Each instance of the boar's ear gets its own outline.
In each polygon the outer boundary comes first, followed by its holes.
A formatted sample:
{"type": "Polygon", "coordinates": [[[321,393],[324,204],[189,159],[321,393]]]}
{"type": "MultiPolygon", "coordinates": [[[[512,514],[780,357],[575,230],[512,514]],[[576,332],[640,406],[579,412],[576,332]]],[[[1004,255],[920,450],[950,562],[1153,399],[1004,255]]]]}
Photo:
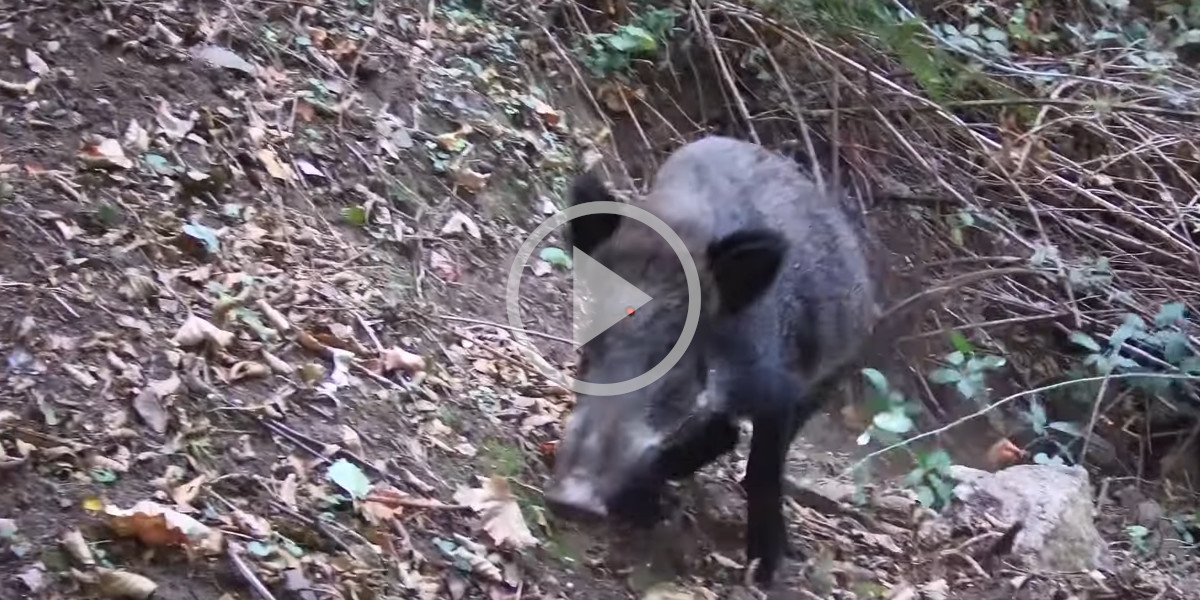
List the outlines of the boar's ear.
{"type": "Polygon", "coordinates": [[[747,229],[738,231],[710,244],[707,251],[710,269],[718,292],[720,311],[726,314],[735,313],[747,307],[765,292],[774,281],[783,261],[788,242],[778,233],[767,229],[747,229]]]}
{"type": "MultiPolygon", "coordinates": [[[[569,223],[568,242],[587,254],[597,246],[610,237],[620,224],[621,216],[609,213],[601,213],[574,218],[569,223]]],[[[598,176],[591,172],[585,172],[573,181],[570,192],[571,207],[591,202],[604,201],[617,201],[607,189],[598,176]]]]}

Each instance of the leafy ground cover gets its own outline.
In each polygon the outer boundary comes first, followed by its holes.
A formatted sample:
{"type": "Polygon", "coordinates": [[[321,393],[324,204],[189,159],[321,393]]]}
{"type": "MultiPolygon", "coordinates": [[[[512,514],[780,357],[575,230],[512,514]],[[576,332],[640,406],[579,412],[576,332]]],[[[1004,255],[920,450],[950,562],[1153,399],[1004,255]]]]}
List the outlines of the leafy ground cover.
{"type": "MultiPolygon", "coordinates": [[[[568,526],[545,512],[539,494],[571,397],[543,380],[505,322],[503,291],[510,258],[531,227],[560,208],[569,177],[596,164],[627,189],[641,185],[665,152],[706,130],[803,147],[816,174],[851,189],[876,237],[897,310],[920,308],[897,343],[880,345],[846,398],[808,427],[793,452],[792,536],[807,553],[780,598],[1187,597],[1194,582],[1194,496],[1187,485],[1195,432],[1185,378],[1197,367],[1188,321],[1198,252],[1190,234],[1195,185],[1187,48],[1194,40],[1189,6],[1143,14],[1114,3],[1080,21],[1042,6],[974,4],[951,8],[849,2],[610,4],[270,2],[0,2],[0,348],[5,358],[0,400],[0,596],[7,598],[749,598],[757,594],[742,583],[740,457],[712,466],[678,495],[677,517],[654,535],[568,526]],[[970,538],[930,540],[915,533],[949,495],[944,473],[951,461],[992,468],[1019,461],[1086,463],[1102,483],[1100,520],[1121,565],[1112,572],[1035,577],[1006,567],[970,538]]],[[[552,235],[523,276],[523,311],[546,359],[569,364],[569,254],[552,235]]]]}

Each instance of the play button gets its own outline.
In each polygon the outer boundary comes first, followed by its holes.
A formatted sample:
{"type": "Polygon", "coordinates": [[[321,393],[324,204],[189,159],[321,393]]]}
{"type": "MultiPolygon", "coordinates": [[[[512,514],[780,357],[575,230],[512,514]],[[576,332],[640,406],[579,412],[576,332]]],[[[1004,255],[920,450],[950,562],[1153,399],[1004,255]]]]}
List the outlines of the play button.
{"type": "MultiPolygon", "coordinates": [[[[572,206],[552,216],[537,227],[523,243],[510,267],[505,296],[507,315],[513,337],[540,373],[557,384],[576,393],[598,396],[610,396],[626,394],[644,387],[666,374],[683,356],[695,335],[700,315],[700,281],[696,266],[684,241],[661,218],[639,207],[621,202],[595,201],[572,206]],[[552,232],[572,219],[593,214],[612,214],[641,222],[662,237],[674,251],[684,270],[688,295],[687,313],[681,335],[667,355],[647,372],[625,381],[610,383],[597,383],[578,380],[555,368],[541,355],[527,333],[520,311],[520,287],[522,276],[539,244],[552,232]]],[[[580,347],[651,301],[651,297],[577,248],[573,248],[573,342],[580,347]]]]}
{"type": "Polygon", "coordinates": [[[578,347],[583,345],[621,320],[630,316],[639,308],[649,302],[652,298],[582,251],[573,247],[574,281],[573,292],[574,316],[573,321],[575,342],[578,347]]]}

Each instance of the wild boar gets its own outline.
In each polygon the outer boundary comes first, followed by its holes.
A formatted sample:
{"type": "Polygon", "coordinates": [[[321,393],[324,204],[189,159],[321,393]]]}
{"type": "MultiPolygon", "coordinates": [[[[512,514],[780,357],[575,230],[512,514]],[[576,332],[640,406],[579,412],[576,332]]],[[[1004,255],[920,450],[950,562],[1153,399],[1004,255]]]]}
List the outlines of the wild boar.
{"type": "MultiPolygon", "coordinates": [[[[741,483],[747,495],[746,559],[759,561],[755,577],[760,586],[770,587],[782,558],[790,550],[782,508],[784,457],[801,426],[823,405],[822,392],[857,357],[878,316],[876,286],[869,270],[864,234],[837,199],[823,193],[788,158],[752,143],[713,135],[688,144],[673,153],[657,173],[650,192],[636,204],[662,219],[683,239],[701,277],[701,313],[694,338],[681,359],[660,379],[638,390],[620,396],[578,396],[558,451],[546,499],[551,510],[568,518],[617,518],[650,525],[658,516],[659,496],[666,481],[687,477],[737,446],[740,420],[750,420],[753,432],[746,475],[741,483]]],[[[567,236],[571,243],[654,299],[581,347],[576,379],[604,384],[628,380],[650,370],[669,353],[683,330],[689,299],[683,266],[666,240],[643,223],[616,215],[600,214],[572,219],[567,236]]],[[[599,178],[587,172],[573,181],[571,204],[615,200],[599,178]]]]}

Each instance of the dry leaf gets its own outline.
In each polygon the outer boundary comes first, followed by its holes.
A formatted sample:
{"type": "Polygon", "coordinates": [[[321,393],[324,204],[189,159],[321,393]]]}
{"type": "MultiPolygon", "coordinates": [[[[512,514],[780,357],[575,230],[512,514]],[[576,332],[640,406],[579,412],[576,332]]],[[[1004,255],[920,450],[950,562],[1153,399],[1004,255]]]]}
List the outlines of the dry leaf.
{"type": "Polygon", "coordinates": [[[157,584],[146,577],[131,572],[97,568],[99,590],[105,597],[116,599],[145,600],[151,597],[157,589],[157,584]]]}
{"type": "Polygon", "coordinates": [[[148,150],[150,146],[150,138],[148,133],[136,119],[130,121],[122,140],[124,146],[140,153],[148,150]]]}
{"type": "Polygon", "coordinates": [[[87,567],[91,567],[95,565],[95,560],[88,544],[82,533],[79,529],[74,529],[64,534],[61,543],[68,554],[80,564],[87,567]]]}
{"type": "Polygon", "coordinates": [[[271,176],[277,179],[285,181],[290,181],[294,179],[294,173],[280,162],[275,152],[270,149],[262,149],[257,152],[257,157],[271,176]]]}
{"type": "Polygon", "coordinates": [[[484,517],[484,529],[499,546],[507,544],[516,549],[534,545],[539,543],[527,527],[516,499],[512,494],[506,479],[501,476],[482,479],[482,487],[473,489],[459,488],[454,497],[455,502],[468,506],[484,517]]]}
{"type": "Polygon", "coordinates": [[[455,211],[445,224],[441,230],[441,235],[450,235],[465,232],[478,240],[481,239],[481,233],[479,227],[466,215],[460,211],[455,211]]]}
{"type": "Polygon", "coordinates": [[[45,567],[40,561],[21,573],[17,577],[32,593],[40,595],[40,593],[45,587],[45,567]]]}
{"type": "Polygon", "coordinates": [[[463,166],[451,170],[454,183],[465,188],[474,193],[482,191],[487,185],[491,177],[491,173],[480,173],[468,167],[463,166]]]}
{"type": "Polygon", "coordinates": [[[385,373],[389,373],[393,371],[398,370],[408,374],[412,374],[424,370],[426,365],[425,360],[419,355],[407,351],[398,347],[394,347],[384,351],[381,357],[385,373]]]}
{"type": "Polygon", "coordinates": [[[327,178],[324,172],[308,161],[301,159],[296,159],[295,163],[302,174],[313,177],[327,178]]]}
{"type": "Polygon", "coordinates": [[[290,331],[292,327],[289,321],[283,314],[273,307],[264,299],[258,299],[255,304],[271,324],[273,328],[282,333],[290,331]]]}
{"type": "Polygon", "coordinates": [[[78,156],[87,166],[95,168],[116,168],[127,169],[133,167],[133,161],[126,156],[119,142],[114,139],[104,138],[97,143],[85,145],[78,156]]]}
{"type": "Polygon", "coordinates": [[[468,124],[464,124],[459,130],[452,132],[439,135],[435,138],[438,145],[444,150],[455,153],[462,151],[467,145],[466,136],[473,132],[473,128],[468,124]]]}
{"type": "Polygon", "coordinates": [[[46,76],[50,71],[50,67],[39,55],[30,48],[26,48],[26,63],[30,70],[39,76],[46,76]]]}
{"type": "Polygon", "coordinates": [[[223,544],[223,537],[219,529],[210,528],[193,518],[152,501],[140,501],[128,510],[111,505],[105,507],[104,512],[109,518],[109,525],[119,537],[136,537],[143,543],[152,547],[167,546],[184,546],[201,548],[211,552],[219,552],[223,544]]]}
{"type": "Polygon", "coordinates": [[[534,97],[529,97],[527,102],[549,127],[554,128],[561,122],[561,115],[553,107],[539,99],[534,97]]]}
{"type": "Polygon", "coordinates": [[[299,485],[298,478],[295,473],[290,473],[280,485],[278,493],[280,500],[286,504],[290,508],[295,509],[297,506],[297,493],[299,485]]]}
{"type": "Polygon", "coordinates": [[[341,425],[342,441],[346,448],[360,456],[365,455],[360,436],[350,427],[346,425],[341,425]]]}
{"type": "Polygon", "coordinates": [[[1016,463],[1024,457],[1025,452],[1007,438],[1001,438],[990,447],[986,454],[986,458],[989,465],[994,469],[1001,469],[1016,463]]]}
{"type": "Polygon", "coordinates": [[[264,364],[253,361],[241,361],[231,367],[229,377],[229,382],[235,382],[244,379],[262,377],[266,377],[271,375],[271,369],[264,364]]]}
{"type": "Polygon", "coordinates": [[[156,113],[156,120],[159,127],[167,137],[175,141],[180,141],[191,131],[195,124],[196,114],[194,113],[187,119],[181,119],[174,116],[171,112],[170,105],[166,100],[162,100],[159,104],[156,113]]]}
{"type": "Polygon", "coordinates": [[[270,522],[265,519],[241,510],[233,510],[233,517],[239,528],[246,534],[262,539],[270,537],[272,530],[270,522]]]}
{"type": "Polygon", "coordinates": [[[119,315],[116,319],[117,324],[123,327],[137,331],[147,336],[153,335],[153,328],[146,321],[125,315],[119,315]]]}
{"type": "Polygon", "coordinates": [[[174,372],[168,379],[150,382],[134,399],[132,403],[135,410],[143,421],[157,433],[165,433],[169,423],[169,414],[166,409],[163,399],[178,392],[182,386],[182,382],[174,372]]]}
{"type": "Polygon", "coordinates": [[[206,475],[201,474],[189,482],[179,486],[172,490],[171,495],[172,499],[179,507],[189,511],[193,511],[196,509],[190,505],[198,496],[203,485],[208,479],[206,475]]]}
{"type": "Polygon", "coordinates": [[[697,600],[697,595],[691,591],[687,589],[677,585],[669,583],[660,583],[648,588],[642,600],[697,600]]]}
{"type": "Polygon", "coordinates": [[[235,337],[233,333],[223,330],[206,320],[192,314],[180,328],[173,339],[174,343],[184,347],[197,345],[206,341],[212,341],[219,347],[223,348],[231,343],[235,337]]]}
{"type": "Polygon", "coordinates": [[[294,367],[285,361],[267,351],[264,346],[261,350],[261,355],[270,368],[277,373],[284,375],[290,375],[295,371],[294,367]]]}
{"type": "Polygon", "coordinates": [[[459,280],[460,274],[457,266],[453,259],[442,249],[436,248],[430,254],[430,266],[437,275],[444,280],[451,283],[455,283],[459,280]]]}
{"type": "Polygon", "coordinates": [[[98,382],[93,376],[80,366],[68,363],[62,365],[63,370],[67,372],[77,383],[86,388],[94,387],[98,382]]]}

